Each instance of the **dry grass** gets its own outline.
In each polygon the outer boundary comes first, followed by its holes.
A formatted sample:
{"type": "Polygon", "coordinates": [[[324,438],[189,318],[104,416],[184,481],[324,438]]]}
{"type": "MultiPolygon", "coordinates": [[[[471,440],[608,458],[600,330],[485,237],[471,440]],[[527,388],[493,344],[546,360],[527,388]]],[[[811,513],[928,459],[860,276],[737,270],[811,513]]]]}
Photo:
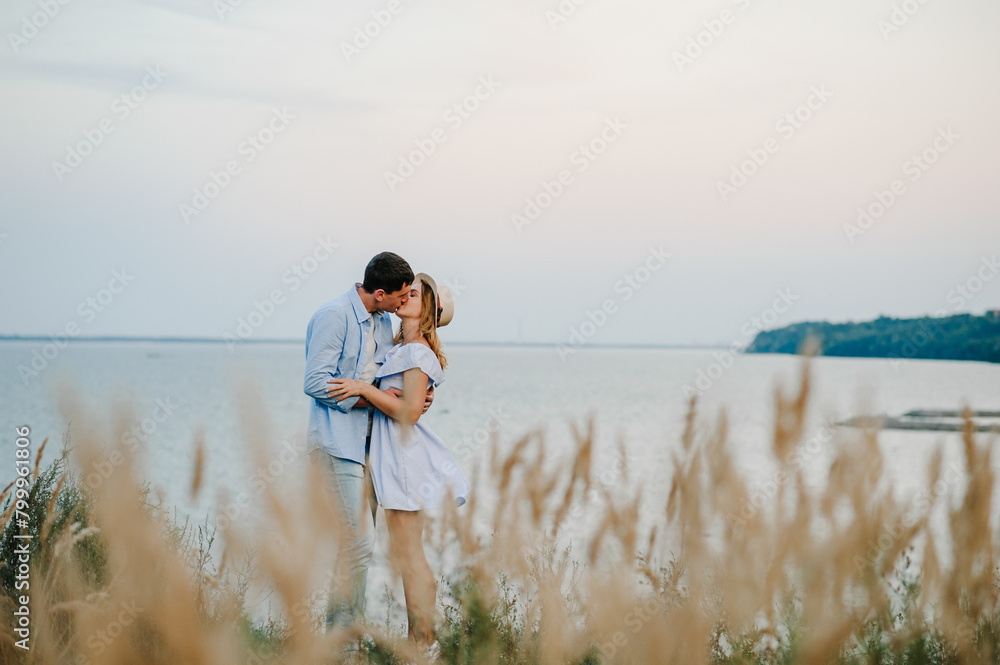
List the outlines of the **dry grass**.
{"type": "MultiPolygon", "coordinates": [[[[802,457],[810,382],[808,361],[804,361],[800,389],[789,398],[776,391],[773,452],[779,471],[768,510],[759,510],[749,482],[734,466],[724,416],[708,427],[701,423],[692,401],[682,441],[673,456],[668,491],[651,528],[640,518],[641,490],[622,481],[623,493],[603,492],[605,510],[580,556],[561,545],[570,509],[595,489],[593,429],[575,429],[576,450],[570,459],[549,463],[543,438],[533,433],[488,461],[489,491],[473,492],[469,505],[444,513],[427,542],[454,563],[444,572],[439,636],[447,663],[989,663],[1000,660],[997,569],[990,511],[995,480],[989,444],[975,439],[970,425],[962,436],[967,483],[941,485],[941,451],[932,460],[925,500],[898,502],[886,477],[876,432],[837,432],[827,485],[819,494],[807,492],[802,457]],[[933,538],[928,524],[935,504],[948,513],[948,538],[933,538]]],[[[73,462],[87,468],[103,454],[101,424],[70,400],[62,408],[72,424],[73,455],[37,472],[32,494],[34,542],[31,585],[32,647],[28,653],[14,647],[9,567],[2,572],[0,659],[3,663],[212,664],[339,662],[340,646],[359,634],[321,632],[318,610],[326,583],[340,579],[332,560],[341,526],[315,474],[291,490],[267,484],[262,497],[269,536],[253,543],[234,526],[215,532],[176,524],[150,501],[126,454],[106,480],[90,490],[64,468],[73,462]],[[254,625],[245,608],[249,589],[271,588],[278,619],[254,625]]],[[[361,661],[377,663],[420,661],[396,632],[370,625],[361,661]]],[[[248,449],[261,460],[270,435],[260,408],[249,408],[246,418],[248,449]]],[[[9,493],[0,503],[0,551],[9,564],[15,528],[7,507],[9,493]]],[[[204,445],[199,439],[190,492],[203,492],[204,445]]],[[[128,415],[116,415],[113,440],[128,428],[128,415]]]]}

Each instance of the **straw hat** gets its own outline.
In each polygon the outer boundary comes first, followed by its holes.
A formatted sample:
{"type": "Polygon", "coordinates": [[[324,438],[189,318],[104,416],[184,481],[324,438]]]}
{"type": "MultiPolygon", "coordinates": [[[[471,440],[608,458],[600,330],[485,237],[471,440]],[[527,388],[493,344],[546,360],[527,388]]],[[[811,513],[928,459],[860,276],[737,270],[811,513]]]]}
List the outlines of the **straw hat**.
{"type": "Polygon", "coordinates": [[[450,323],[454,315],[454,299],[449,287],[442,285],[438,285],[434,279],[425,273],[419,273],[415,276],[414,281],[423,281],[430,285],[431,289],[434,294],[438,312],[437,321],[437,326],[442,327],[450,323]]]}

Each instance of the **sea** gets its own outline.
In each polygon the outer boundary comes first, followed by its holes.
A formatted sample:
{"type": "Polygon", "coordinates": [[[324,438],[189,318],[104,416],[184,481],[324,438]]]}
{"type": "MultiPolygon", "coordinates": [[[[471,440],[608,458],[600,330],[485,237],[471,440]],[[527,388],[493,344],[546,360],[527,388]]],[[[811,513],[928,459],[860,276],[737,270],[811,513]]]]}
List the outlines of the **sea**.
{"type": "MultiPolygon", "coordinates": [[[[51,460],[81,424],[68,421],[66,405],[76,402],[109,444],[116,439],[137,451],[139,472],[161,502],[192,523],[210,523],[233,497],[252,495],[267,481],[294,488],[302,478],[309,397],[303,393],[304,348],[302,343],[125,342],[74,340],[62,348],[42,341],[0,341],[0,482],[13,479],[16,428],[28,426],[33,449],[49,436],[47,459],[51,460]],[[205,456],[202,487],[193,499],[191,490],[197,440],[202,442],[205,456]],[[262,447],[264,456],[252,454],[251,441],[262,447]]],[[[726,424],[728,453],[749,484],[765,494],[777,468],[772,450],[776,395],[793,396],[801,383],[805,359],[790,355],[734,354],[726,349],[637,348],[579,348],[568,354],[552,346],[456,345],[447,346],[448,368],[431,409],[422,418],[450,447],[476,489],[488,485],[489,460],[494,449],[507,450],[524,436],[538,437],[549,465],[571,458],[577,444],[575,434],[593,427],[595,484],[625,497],[641,489],[651,520],[661,514],[693,394],[697,396],[695,418],[705,435],[726,424]]],[[[1000,410],[1000,365],[978,362],[817,357],[809,360],[811,394],[803,442],[808,487],[821,489],[841,435],[851,433],[835,424],[862,413],[900,415],[913,409],[1000,410]]],[[[931,456],[939,446],[944,452],[943,464],[959,469],[964,484],[961,436],[953,432],[884,431],[878,436],[887,478],[899,500],[906,501],[924,488],[931,456]]],[[[601,512],[588,504],[577,510],[569,531],[582,539],[601,512]]],[[[374,580],[392,586],[391,574],[382,556],[374,580]]],[[[106,470],[96,463],[80,473],[98,484],[106,470]]],[[[993,445],[996,435],[979,434],[981,445],[993,445]]],[[[239,518],[254,521],[253,508],[239,518]]],[[[369,585],[369,600],[380,592],[369,585]]]]}

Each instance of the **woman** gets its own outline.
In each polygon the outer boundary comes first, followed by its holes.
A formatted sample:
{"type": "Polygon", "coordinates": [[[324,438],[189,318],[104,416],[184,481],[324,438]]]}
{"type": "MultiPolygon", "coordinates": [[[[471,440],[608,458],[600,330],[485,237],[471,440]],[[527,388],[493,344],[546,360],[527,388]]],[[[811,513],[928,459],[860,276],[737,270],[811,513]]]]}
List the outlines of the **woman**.
{"type": "Polygon", "coordinates": [[[451,300],[445,288],[440,292],[434,280],[422,272],[415,277],[407,303],[394,312],[402,321],[394,342],[376,376],[381,379],[379,387],[358,380],[334,379],[328,393],[339,401],[359,394],[377,409],[374,417],[369,458],[369,467],[379,504],[384,508],[390,537],[390,556],[402,577],[411,638],[427,648],[429,655],[435,655],[439,648],[433,636],[436,601],[436,583],[423,549],[423,509],[441,507],[450,495],[460,506],[464,503],[471,487],[445,443],[425,425],[419,422],[428,388],[435,388],[443,382],[446,363],[436,329],[451,320],[451,302],[445,313],[442,300],[451,300]]]}

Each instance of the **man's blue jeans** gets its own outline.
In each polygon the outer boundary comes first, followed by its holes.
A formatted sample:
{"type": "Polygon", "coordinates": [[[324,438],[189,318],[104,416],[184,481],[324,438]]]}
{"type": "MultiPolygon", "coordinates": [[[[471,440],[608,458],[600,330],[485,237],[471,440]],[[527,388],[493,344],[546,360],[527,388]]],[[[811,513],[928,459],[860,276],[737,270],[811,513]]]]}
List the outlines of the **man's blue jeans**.
{"type": "Polygon", "coordinates": [[[335,509],[342,512],[345,528],[336,565],[338,575],[347,572],[349,583],[347,590],[336,584],[327,607],[326,622],[327,628],[349,625],[364,618],[368,570],[373,556],[375,541],[375,511],[377,506],[374,495],[374,489],[369,475],[366,471],[367,465],[335,457],[320,449],[314,449],[309,453],[310,463],[320,466],[337,502],[335,509]]]}

